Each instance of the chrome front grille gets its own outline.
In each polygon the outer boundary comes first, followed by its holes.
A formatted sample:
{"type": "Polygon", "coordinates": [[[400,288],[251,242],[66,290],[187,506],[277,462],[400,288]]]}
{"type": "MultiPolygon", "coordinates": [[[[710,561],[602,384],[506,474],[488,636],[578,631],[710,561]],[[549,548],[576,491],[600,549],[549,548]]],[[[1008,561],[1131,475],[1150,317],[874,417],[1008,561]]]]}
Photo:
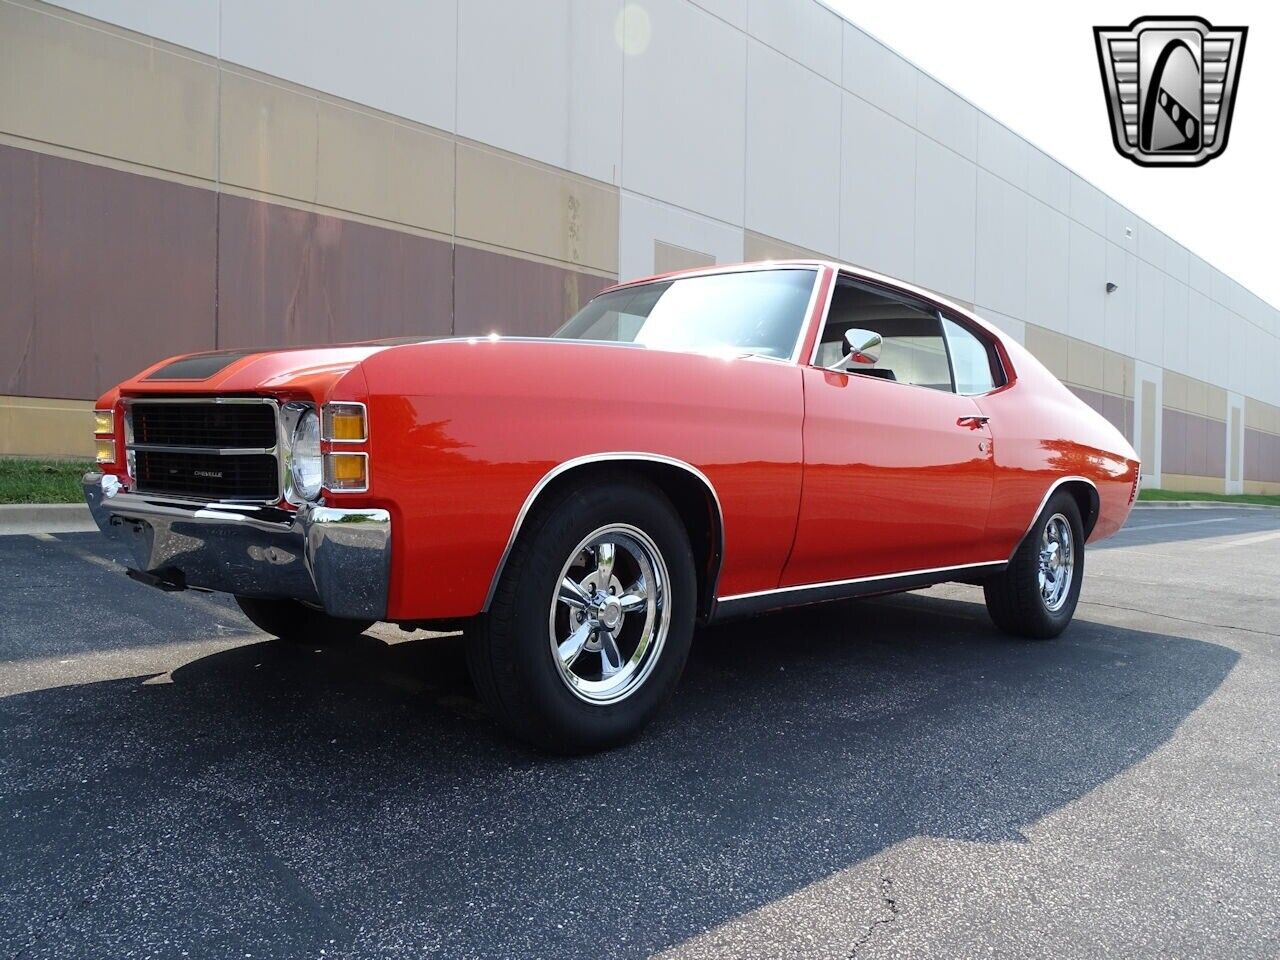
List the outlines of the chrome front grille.
{"type": "Polygon", "coordinates": [[[275,401],[263,398],[137,398],[126,400],[126,447],[131,475],[137,491],[205,501],[278,502],[283,494],[279,434],[279,407],[275,401]]]}

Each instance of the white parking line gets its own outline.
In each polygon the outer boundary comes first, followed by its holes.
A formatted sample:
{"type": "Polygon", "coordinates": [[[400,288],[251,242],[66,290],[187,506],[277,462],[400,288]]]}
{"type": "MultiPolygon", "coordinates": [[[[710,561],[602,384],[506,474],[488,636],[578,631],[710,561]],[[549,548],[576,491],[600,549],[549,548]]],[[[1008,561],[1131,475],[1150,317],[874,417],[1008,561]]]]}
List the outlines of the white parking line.
{"type": "Polygon", "coordinates": [[[1280,530],[1208,545],[1204,548],[1208,550],[1217,550],[1260,543],[1278,539],[1280,539],[1280,530]]]}
{"type": "Polygon", "coordinates": [[[1241,519],[1237,517],[1225,517],[1223,518],[1213,518],[1197,520],[1165,523],[1135,525],[1122,528],[1118,533],[1120,534],[1147,530],[1203,524],[1231,522],[1241,519]]]}

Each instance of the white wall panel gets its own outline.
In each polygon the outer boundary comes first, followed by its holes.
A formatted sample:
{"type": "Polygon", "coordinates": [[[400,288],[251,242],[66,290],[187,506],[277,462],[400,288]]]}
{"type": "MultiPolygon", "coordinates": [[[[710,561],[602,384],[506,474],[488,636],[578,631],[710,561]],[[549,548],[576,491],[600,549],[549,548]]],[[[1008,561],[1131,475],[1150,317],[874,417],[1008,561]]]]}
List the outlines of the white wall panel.
{"type": "Polygon", "coordinates": [[[840,17],[816,0],[749,0],[747,19],[750,35],[837,84],[842,83],[842,22],[840,17]]]}
{"type": "Polygon", "coordinates": [[[746,205],[745,224],[748,228],[834,257],[839,249],[841,158],[841,89],[754,39],[749,41],[748,62],[746,161],[746,205]],[[797,175],[798,167],[803,167],[803,175],[797,175]]]}
{"type": "Polygon", "coordinates": [[[1165,276],[1164,307],[1165,311],[1163,335],[1159,342],[1162,349],[1162,366],[1179,373],[1187,374],[1188,352],[1188,322],[1189,298],[1192,294],[1186,284],[1165,276]]]}
{"type": "Polygon", "coordinates": [[[1026,190],[1028,182],[1028,163],[1029,147],[1025,140],[983,112],[978,119],[978,161],[981,166],[1021,189],[1026,190]]]}
{"type": "Polygon", "coordinates": [[[1021,318],[1026,316],[1027,297],[1028,247],[1028,198],[1023,191],[983,169],[978,169],[977,174],[975,302],[990,305],[1002,313],[1021,318]]]}
{"type": "Polygon", "coordinates": [[[1130,252],[1137,252],[1139,240],[1138,218],[1129,210],[1108,197],[1105,202],[1106,216],[1106,228],[1105,235],[1107,240],[1120,246],[1130,252]]]}
{"type": "Polygon", "coordinates": [[[1207,262],[1192,252],[1189,256],[1189,285],[1195,290],[1207,296],[1212,296],[1212,269],[1207,262]]]}
{"type": "MultiPolygon", "coordinates": [[[[1135,356],[1136,316],[1138,302],[1146,288],[1140,284],[1138,271],[1139,259],[1116,244],[1108,242],[1106,246],[1106,268],[1108,279],[1117,284],[1117,289],[1109,294],[1104,293],[1104,330],[1101,344],[1108,349],[1129,356],[1135,356]]],[[[1153,271],[1154,278],[1150,296],[1163,303],[1163,275],[1158,271],[1153,271]]],[[[1157,339],[1153,353],[1149,352],[1142,356],[1152,362],[1158,362],[1160,355],[1157,339]]]]}
{"type": "Polygon", "coordinates": [[[512,4],[505,0],[467,0],[459,6],[458,134],[607,182],[614,182],[621,151],[621,114],[622,52],[615,39],[615,28],[622,11],[622,0],[542,0],[535,4],[512,4]]]}
{"type": "Polygon", "coordinates": [[[1158,364],[1162,362],[1164,356],[1163,345],[1166,332],[1167,317],[1165,303],[1167,279],[1161,271],[1144,261],[1138,260],[1137,265],[1137,288],[1136,344],[1133,340],[1127,353],[1133,355],[1136,346],[1136,356],[1148,362],[1158,364]]]}
{"type": "Polygon", "coordinates": [[[978,304],[974,311],[977,315],[991,323],[1009,335],[1020,344],[1025,344],[1025,337],[1026,325],[1024,321],[1001,313],[993,308],[978,304]]]}
{"type": "Polygon", "coordinates": [[[841,189],[840,258],[906,280],[915,279],[915,183],[917,134],[912,128],[847,92],[843,96],[841,189]]]}
{"type": "Polygon", "coordinates": [[[229,61],[442,129],[454,131],[457,31],[457,0],[371,0],[359,4],[338,0],[222,0],[222,56],[229,61]]]}
{"type": "Polygon", "coordinates": [[[1165,234],[1144,220],[1137,220],[1137,255],[1147,262],[1163,270],[1165,269],[1169,258],[1168,249],[1170,242],[1165,234]]]}
{"type": "Polygon", "coordinates": [[[1210,270],[1211,286],[1211,296],[1219,303],[1225,305],[1229,304],[1231,300],[1231,287],[1233,283],[1229,277],[1216,268],[1211,266],[1210,270]]]}
{"type": "Polygon", "coordinates": [[[915,226],[916,230],[915,278],[917,283],[969,302],[974,301],[976,209],[976,165],[926,138],[920,137],[917,143],[915,226]]]}
{"type": "Polygon", "coordinates": [[[913,65],[848,22],[843,25],[843,78],[844,88],[911,125],[916,123],[916,101],[919,72],[913,65]]]}
{"type": "Polygon", "coordinates": [[[654,273],[654,241],[659,240],[715,257],[717,263],[733,263],[742,261],[744,253],[744,234],[741,228],[733,227],[645,197],[623,191],[620,196],[619,219],[619,276],[622,281],[654,273]]]}
{"type": "Polygon", "coordinates": [[[1068,311],[1069,237],[1070,222],[1065,214],[1037,200],[1029,199],[1028,204],[1026,312],[1024,316],[1027,321],[1065,334],[1069,330],[1068,311]]]}
{"type": "Polygon", "coordinates": [[[1242,392],[1246,389],[1248,366],[1249,330],[1253,327],[1247,320],[1234,313],[1228,313],[1226,328],[1228,335],[1227,348],[1224,352],[1227,363],[1225,370],[1218,364],[1218,371],[1226,374],[1225,385],[1231,390],[1242,392]]]}
{"type": "Polygon", "coordinates": [[[918,130],[971,160],[976,160],[978,152],[978,111],[961,97],[928,75],[920,74],[918,79],[916,125],[918,130]]]}
{"type": "MultiPolygon", "coordinates": [[[[689,0],[707,12],[740,30],[746,30],[748,14],[748,0],[689,0]]],[[[637,5],[643,7],[648,3],[641,3],[637,5]]]]}
{"type": "Polygon", "coordinates": [[[1185,247],[1170,239],[1166,242],[1166,258],[1164,266],[1165,272],[1185,285],[1188,281],[1189,265],[1189,254],[1185,247]]]}
{"type": "Polygon", "coordinates": [[[1105,301],[1106,265],[1105,240],[1096,233],[1073,220],[1070,225],[1068,315],[1068,332],[1071,336],[1097,344],[1102,342],[1105,331],[1105,301]]]}
{"type": "Polygon", "coordinates": [[[1154,405],[1152,424],[1154,436],[1151,444],[1154,455],[1149,462],[1144,459],[1140,468],[1143,487],[1160,487],[1162,439],[1163,370],[1157,365],[1146,364],[1139,360],[1135,362],[1135,404],[1134,427],[1135,433],[1133,446],[1141,458],[1145,442],[1142,434],[1144,417],[1142,405],[1143,392],[1142,385],[1145,380],[1154,386],[1154,405]]]}
{"type": "Polygon", "coordinates": [[[623,185],[628,188],[740,226],[743,221],[745,161],[746,36],[685,0],[650,0],[646,7],[653,34],[646,50],[628,58],[624,70],[623,185]]]}
{"type": "Polygon", "coordinates": [[[1028,190],[1033,196],[1063,213],[1070,213],[1070,206],[1071,173],[1065,167],[1035,147],[1028,147],[1028,190]]]}
{"type": "Polygon", "coordinates": [[[95,0],[49,0],[54,4],[109,23],[213,56],[218,56],[219,18],[219,0],[95,0]]]}
{"type": "Polygon", "coordinates": [[[1106,196],[1091,184],[1074,174],[1070,174],[1070,216],[1099,234],[1106,234],[1106,196]]]}

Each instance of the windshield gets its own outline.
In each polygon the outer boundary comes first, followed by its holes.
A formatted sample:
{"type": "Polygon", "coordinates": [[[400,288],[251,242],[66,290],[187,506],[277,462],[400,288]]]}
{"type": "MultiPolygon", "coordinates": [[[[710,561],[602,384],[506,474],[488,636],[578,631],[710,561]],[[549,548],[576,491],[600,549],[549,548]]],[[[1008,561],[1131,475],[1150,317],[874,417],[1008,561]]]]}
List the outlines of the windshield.
{"type": "Polygon", "coordinates": [[[791,358],[804,321],[816,274],[813,269],[778,269],[685,277],[628,287],[596,297],[552,335],[559,338],[631,343],[662,349],[697,352],[736,351],[784,359],[791,358]]]}

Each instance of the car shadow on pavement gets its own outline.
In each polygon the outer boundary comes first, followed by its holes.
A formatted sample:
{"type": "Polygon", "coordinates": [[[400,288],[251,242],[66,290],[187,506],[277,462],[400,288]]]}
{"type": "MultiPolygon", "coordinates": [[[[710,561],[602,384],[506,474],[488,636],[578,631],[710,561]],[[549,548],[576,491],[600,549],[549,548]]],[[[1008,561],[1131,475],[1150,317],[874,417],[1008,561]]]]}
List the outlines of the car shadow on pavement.
{"type": "Polygon", "coordinates": [[[638,742],[605,755],[568,759],[541,755],[509,742],[474,701],[457,636],[388,644],[368,636],[352,647],[317,651],[267,640],[191,661],[168,676],[146,676],[37,691],[0,699],[0,942],[29,949],[22,956],[136,955],[243,956],[642,956],[676,944],[921,834],[983,842],[1021,842],[1023,828],[1144,760],[1223,682],[1238,654],[1215,644],[1079,621],[1056,643],[1016,643],[994,632],[980,605],[921,594],[807,609],[702,631],[674,703],[638,742]]]}

